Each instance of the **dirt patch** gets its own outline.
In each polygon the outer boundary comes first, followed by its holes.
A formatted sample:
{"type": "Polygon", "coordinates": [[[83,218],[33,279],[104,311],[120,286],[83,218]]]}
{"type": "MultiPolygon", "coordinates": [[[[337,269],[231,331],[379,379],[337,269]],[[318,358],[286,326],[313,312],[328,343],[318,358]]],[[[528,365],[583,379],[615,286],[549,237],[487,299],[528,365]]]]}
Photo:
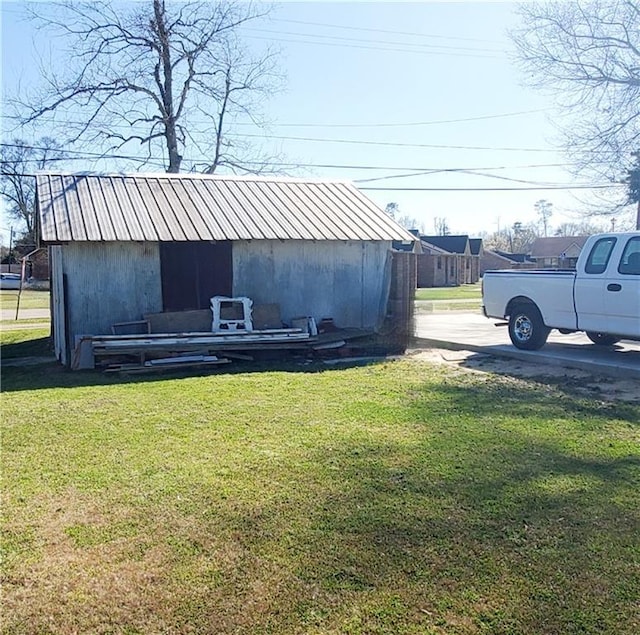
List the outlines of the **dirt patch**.
{"type": "Polygon", "coordinates": [[[413,360],[454,366],[470,372],[499,374],[542,381],[549,378],[553,383],[564,382],[576,395],[607,401],[622,401],[632,403],[640,403],[640,381],[633,379],[623,379],[599,375],[583,370],[525,362],[515,359],[501,358],[486,354],[469,351],[430,348],[407,351],[407,357],[413,360]]]}

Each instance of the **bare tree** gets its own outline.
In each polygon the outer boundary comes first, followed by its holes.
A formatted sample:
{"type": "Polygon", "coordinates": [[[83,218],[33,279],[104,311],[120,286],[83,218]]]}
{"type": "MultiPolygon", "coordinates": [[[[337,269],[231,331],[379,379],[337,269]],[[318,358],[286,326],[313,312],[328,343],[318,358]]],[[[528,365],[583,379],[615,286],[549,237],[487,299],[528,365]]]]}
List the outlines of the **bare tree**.
{"type": "Polygon", "coordinates": [[[434,229],[437,235],[445,236],[450,234],[450,228],[447,219],[444,217],[434,217],[434,229]]]}
{"type": "Polygon", "coordinates": [[[578,173],[607,178],[614,183],[620,183],[630,166],[632,154],[640,145],[640,6],[637,0],[564,0],[548,2],[518,3],[517,8],[523,26],[512,33],[519,61],[530,82],[536,87],[553,93],[566,118],[561,125],[564,135],[565,147],[578,173]]]}
{"type": "Polygon", "coordinates": [[[634,164],[628,169],[627,176],[624,181],[627,185],[627,190],[628,202],[636,205],[636,229],[640,229],[640,150],[632,153],[634,164]]]}
{"type": "Polygon", "coordinates": [[[26,231],[26,239],[34,244],[36,206],[35,195],[35,172],[56,166],[66,158],[58,143],[49,137],[43,137],[33,145],[27,145],[23,140],[17,139],[12,143],[2,144],[0,148],[0,195],[5,199],[7,216],[17,220],[26,231]]]}
{"type": "Polygon", "coordinates": [[[191,155],[191,168],[211,173],[222,167],[235,171],[260,172],[268,166],[268,160],[253,148],[245,146],[229,134],[230,127],[238,120],[260,124],[260,106],[263,99],[275,90],[278,81],[274,55],[271,51],[254,58],[241,46],[239,30],[245,23],[265,15],[269,8],[240,1],[211,1],[173,2],[162,0],[146,0],[125,5],[105,1],[56,3],[53,13],[43,14],[42,5],[35,6],[33,16],[42,29],[55,35],[62,35],[68,44],[69,68],[59,73],[53,68],[47,69],[45,88],[17,102],[24,124],[36,123],[52,116],[59,125],[55,130],[69,131],[68,143],[87,142],[107,153],[135,148],[149,164],[160,159],[166,172],[180,172],[186,149],[191,155]]]}
{"type": "Polygon", "coordinates": [[[553,213],[552,209],[554,205],[548,201],[541,199],[534,204],[534,208],[540,220],[542,226],[543,234],[546,238],[548,235],[549,221],[553,213]]]}
{"type": "Polygon", "coordinates": [[[387,214],[403,227],[409,230],[422,230],[422,226],[417,219],[405,214],[401,214],[400,208],[398,204],[394,202],[390,202],[385,207],[385,213],[387,214]]]}
{"type": "Polygon", "coordinates": [[[489,249],[507,252],[508,253],[528,253],[534,241],[539,235],[536,227],[534,223],[525,224],[519,221],[514,223],[511,227],[502,229],[486,236],[483,240],[485,246],[489,249]]]}
{"type": "Polygon", "coordinates": [[[553,234],[555,236],[583,236],[606,232],[608,229],[607,225],[603,223],[595,223],[588,220],[582,220],[584,221],[572,222],[565,222],[557,226],[553,234]]]}

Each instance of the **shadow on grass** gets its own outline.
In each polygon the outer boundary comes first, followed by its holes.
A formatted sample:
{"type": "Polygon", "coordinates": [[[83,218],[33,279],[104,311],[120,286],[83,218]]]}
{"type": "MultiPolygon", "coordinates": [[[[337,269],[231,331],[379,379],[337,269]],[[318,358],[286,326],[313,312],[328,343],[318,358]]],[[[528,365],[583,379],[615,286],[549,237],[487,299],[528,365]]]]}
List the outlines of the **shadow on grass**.
{"type": "MultiPolygon", "coordinates": [[[[467,414],[482,417],[555,418],[559,419],[568,417],[579,420],[587,427],[591,416],[598,417],[603,416],[620,419],[632,424],[640,425],[640,406],[632,403],[609,401],[599,401],[595,393],[591,399],[576,394],[575,387],[580,381],[564,377],[548,377],[544,376],[523,378],[506,370],[500,373],[502,380],[479,383],[472,380],[440,384],[437,389],[446,408],[459,409],[467,414]]],[[[425,402],[429,402],[434,387],[430,386],[425,388],[425,402]]]]}
{"type": "MultiPolygon", "coordinates": [[[[426,633],[556,634],[609,633],[632,635],[638,622],[637,594],[640,457],[612,447],[607,426],[615,419],[630,422],[637,408],[580,401],[538,382],[480,382],[445,376],[412,386],[389,429],[361,414],[353,421],[354,406],[344,394],[335,398],[347,423],[330,436],[305,437],[301,426],[293,432],[283,426],[282,437],[270,442],[249,426],[246,440],[255,450],[247,464],[219,455],[218,445],[191,445],[187,465],[165,463],[145,466],[151,472],[158,471],[161,488],[131,471],[138,501],[144,501],[146,516],[165,542],[145,537],[157,558],[169,551],[157,584],[166,596],[172,632],[409,634],[426,633]],[[205,459],[206,469],[197,470],[197,459],[205,459]],[[175,574],[175,587],[166,586],[175,574]]],[[[72,379],[70,386],[164,380],[160,377],[115,378],[97,373],[43,373],[34,380],[47,388],[72,379]]],[[[232,372],[272,370],[303,372],[328,371],[324,366],[239,365],[232,372]]],[[[130,618],[143,633],[145,613],[152,614],[155,586],[152,593],[138,595],[143,608],[130,618]]],[[[86,595],[90,610],[106,610],[93,595],[86,595]]],[[[131,585],[114,591],[134,598],[139,590],[131,585]]],[[[74,611],[83,611],[70,602],[68,623],[81,630],[73,621],[74,611]]]]}
{"type": "MultiPolygon", "coordinates": [[[[358,607],[358,621],[351,628],[337,627],[337,633],[441,632],[422,629],[439,627],[453,633],[632,633],[638,609],[635,603],[638,522],[637,487],[640,465],[638,456],[583,458],[556,445],[516,432],[495,431],[482,443],[473,443],[463,432],[460,444],[455,442],[455,427],[424,421],[430,432],[408,456],[406,444],[339,441],[319,448],[308,458],[316,473],[312,482],[304,472],[291,474],[300,482],[300,493],[293,499],[279,494],[224,505],[205,488],[190,489],[196,507],[211,510],[201,529],[203,535],[216,530],[239,537],[245,566],[240,584],[238,570],[227,571],[229,588],[251,587],[247,579],[258,578],[266,557],[287,579],[296,581],[289,610],[298,615],[330,615],[340,603],[358,607]]],[[[230,602],[239,615],[246,597],[229,593],[230,602]]],[[[425,412],[420,403],[415,403],[415,415],[425,412]]],[[[206,609],[190,619],[206,619],[206,609]]],[[[204,630],[214,624],[198,624],[204,630]]]]}
{"type": "Polygon", "coordinates": [[[47,363],[25,366],[2,366],[2,391],[10,392],[56,388],[74,388],[79,387],[138,383],[142,384],[171,380],[218,375],[248,374],[270,372],[315,373],[338,371],[342,369],[381,363],[377,361],[365,361],[343,362],[336,364],[326,364],[319,360],[310,360],[301,357],[259,361],[247,361],[233,360],[231,364],[193,369],[165,368],[142,374],[128,373],[105,373],[100,370],[71,371],[57,362],[47,363]]]}
{"type": "Polygon", "coordinates": [[[50,337],[40,337],[42,338],[31,339],[2,345],[2,359],[14,359],[30,357],[36,357],[53,356],[53,351],[50,337]]]}

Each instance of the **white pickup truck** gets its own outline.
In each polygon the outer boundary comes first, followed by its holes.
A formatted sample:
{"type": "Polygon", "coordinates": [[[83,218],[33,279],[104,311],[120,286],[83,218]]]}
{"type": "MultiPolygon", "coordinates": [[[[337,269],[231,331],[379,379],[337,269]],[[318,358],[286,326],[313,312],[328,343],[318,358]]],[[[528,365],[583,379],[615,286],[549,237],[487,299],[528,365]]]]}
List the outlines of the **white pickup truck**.
{"type": "Polygon", "coordinates": [[[518,349],[537,350],[544,345],[551,329],[557,329],[563,334],[584,331],[591,341],[600,345],[611,345],[622,339],[640,340],[640,232],[593,235],[589,238],[581,251],[575,270],[498,270],[485,272],[482,281],[484,315],[489,318],[508,319],[508,328],[511,341],[518,349]]]}

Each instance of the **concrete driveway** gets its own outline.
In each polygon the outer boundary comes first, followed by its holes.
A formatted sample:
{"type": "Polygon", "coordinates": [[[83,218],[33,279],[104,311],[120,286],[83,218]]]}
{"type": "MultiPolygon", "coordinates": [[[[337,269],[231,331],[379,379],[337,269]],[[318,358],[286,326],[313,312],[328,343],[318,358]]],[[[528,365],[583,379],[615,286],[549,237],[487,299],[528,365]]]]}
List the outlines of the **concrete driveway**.
{"type": "Polygon", "coordinates": [[[540,351],[522,351],[511,345],[506,326],[496,326],[497,320],[488,319],[478,312],[444,311],[422,312],[419,307],[416,312],[415,327],[416,344],[460,350],[470,350],[537,363],[587,370],[620,377],[640,379],[640,342],[625,341],[611,347],[596,346],[583,334],[562,335],[557,331],[552,331],[546,344],[540,351]]]}

